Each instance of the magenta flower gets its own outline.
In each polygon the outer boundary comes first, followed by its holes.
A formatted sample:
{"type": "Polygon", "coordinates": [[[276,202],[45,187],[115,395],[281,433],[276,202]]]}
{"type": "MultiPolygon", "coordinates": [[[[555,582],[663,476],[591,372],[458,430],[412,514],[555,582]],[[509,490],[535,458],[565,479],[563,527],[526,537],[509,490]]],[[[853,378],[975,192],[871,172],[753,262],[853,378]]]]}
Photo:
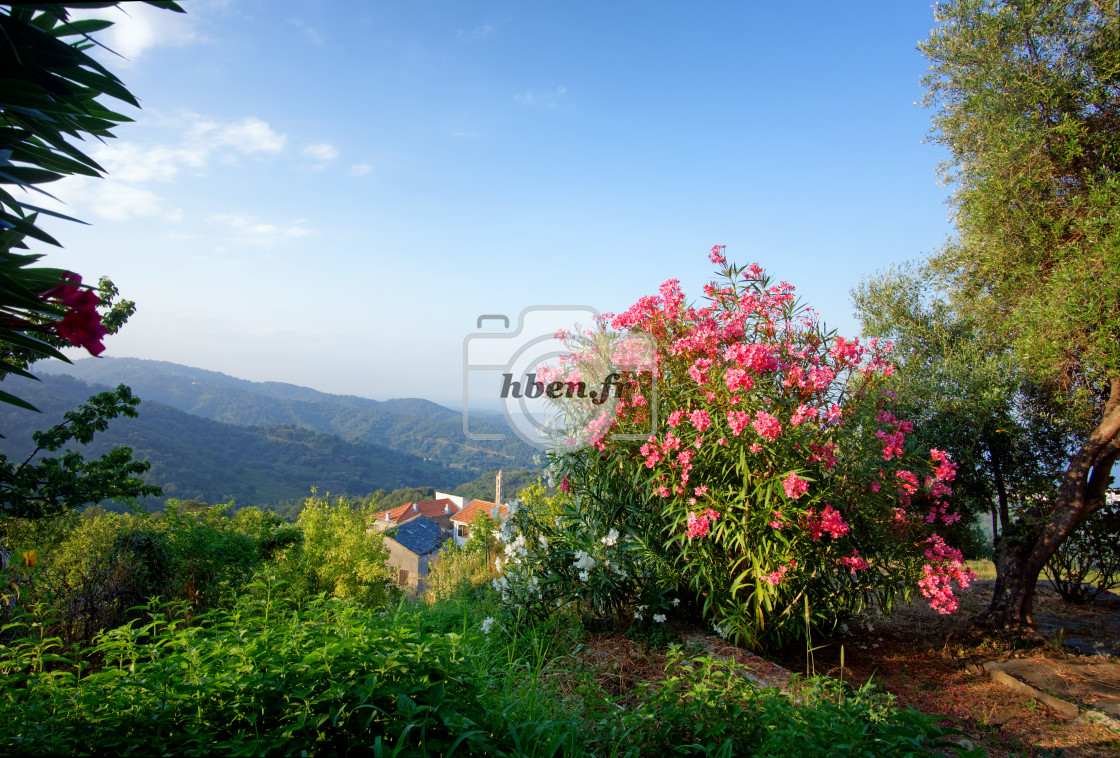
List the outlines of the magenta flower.
{"type": "Polygon", "coordinates": [[[787,497],[791,499],[797,499],[808,491],[809,485],[806,481],[798,477],[792,470],[787,477],[782,482],[784,491],[787,497]]]}
{"type": "Polygon", "coordinates": [[[731,427],[732,431],[735,436],[739,436],[750,420],[750,416],[747,412],[739,411],[730,411],[727,415],[728,422],[731,427]]]}
{"type": "Polygon", "coordinates": [[[782,433],[782,427],[777,418],[762,411],[758,411],[755,415],[753,426],[756,432],[761,436],[768,440],[775,440],[782,433]]]}

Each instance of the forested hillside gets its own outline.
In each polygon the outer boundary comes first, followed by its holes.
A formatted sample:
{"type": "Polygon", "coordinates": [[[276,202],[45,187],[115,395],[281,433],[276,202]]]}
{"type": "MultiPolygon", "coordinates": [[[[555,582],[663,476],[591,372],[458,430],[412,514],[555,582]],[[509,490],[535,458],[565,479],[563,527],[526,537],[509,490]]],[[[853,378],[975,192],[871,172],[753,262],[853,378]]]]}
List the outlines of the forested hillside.
{"type": "MultiPolygon", "coordinates": [[[[166,496],[223,504],[233,498],[239,506],[272,504],[306,497],[312,486],[336,494],[365,495],[376,491],[433,484],[451,488],[472,478],[472,473],[365,442],[348,442],[338,437],[292,426],[243,427],[202,418],[147,399],[140,406],[138,419],[117,419],[87,447],[86,459],[98,456],[117,445],[131,446],[135,458],[152,463],[146,480],[162,487],[166,496]]],[[[31,432],[59,422],[64,414],[98,390],[67,376],[47,376],[40,382],[10,379],[4,384],[14,386],[43,413],[37,414],[12,406],[0,406],[0,421],[8,436],[0,441],[0,453],[21,461],[33,448],[31,432]]]]}
{"type": "MultiPolygon", "coordinates": [[[[218,373],[167,362],[125,358],[81,359],[70,365],[59,362],[43,363],[36,368],[44,373],[67,374],[88,383],[113,387],[123,382],[145,401],[161,403],[194,415],[239,426],[269,427],[290,425],[385,447],[477,473],[499,467],[531,466],[535,451],[512,435],[498,442],[478,442],[465,438],[461,413],[422,399],[399,399],[380,401],[354,396],[333,395],[294,385],[276,382],[253,382],[218,373]]],[[[480,431],[507,431],[492,424],[488,428],[483,420],[480,431]]],[[[498,415],[493,421],[503,423],[498,415]]]]}

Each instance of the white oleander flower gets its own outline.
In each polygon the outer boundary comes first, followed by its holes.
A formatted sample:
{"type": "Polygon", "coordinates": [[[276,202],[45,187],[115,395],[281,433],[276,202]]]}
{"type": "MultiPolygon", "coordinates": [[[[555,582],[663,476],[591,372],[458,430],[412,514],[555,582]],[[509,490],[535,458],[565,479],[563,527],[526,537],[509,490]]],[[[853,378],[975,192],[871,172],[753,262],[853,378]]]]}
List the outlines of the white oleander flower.
{"type": "Polygon", "coordinates": [[[481,623],[481,629],[484,634],[488,634],[493,624],[495,623],[495,619],[492,617],[488,617],[481,623]]]}
{"type": "Polygon", "coordinates": [[[612,528],[605,537],[600,540],[605,546],[613,546],[617,543],[619,536],[617,529],[612,528]]]}
{"type": "Polygon", "coordinates": [[[653,618],[654,622],[659,623],[664,623],[666,620],[666,615],[662,614],[654,614],[653,618]]]}

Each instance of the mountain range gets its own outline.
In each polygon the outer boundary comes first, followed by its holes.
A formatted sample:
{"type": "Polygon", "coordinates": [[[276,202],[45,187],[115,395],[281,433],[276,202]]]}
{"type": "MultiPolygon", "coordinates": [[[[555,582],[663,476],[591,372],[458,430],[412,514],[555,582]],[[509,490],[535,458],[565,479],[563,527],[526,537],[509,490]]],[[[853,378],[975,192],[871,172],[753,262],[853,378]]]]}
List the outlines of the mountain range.
{"type": "MultiPolygon", "coordinates": [[[[275,382],[253,382],[173,363],[127,358],[87,358],[71,364],[42,362],[33,367],[41,382],[9,377],[3,388],[39,407],[43,414],[0,405],[0,452],[14,460],[31,452],[30,431],[47,428],[94,393],[125,383],[142,399],[138,419],[118,419],[87,448],[87,459],[122,443],[134,449],[134,457],[153,464],[147,480],[162,486],[166,496],[220,503],[235,497],[238,505],[262,505],[306,496],[311,486],[337,494],[364,495],[378,490],[429,485],[448,490],[495,468],[532,467],[535,450],[511,435],[498,442],[474,442],[464,436],[461,414],[420,398],[380,401],[360,397],[333,395],[294,385],[275,382]]],[[[479,424],[485,430],[500,431],[504,422],[497,414],[479,424]]]]}

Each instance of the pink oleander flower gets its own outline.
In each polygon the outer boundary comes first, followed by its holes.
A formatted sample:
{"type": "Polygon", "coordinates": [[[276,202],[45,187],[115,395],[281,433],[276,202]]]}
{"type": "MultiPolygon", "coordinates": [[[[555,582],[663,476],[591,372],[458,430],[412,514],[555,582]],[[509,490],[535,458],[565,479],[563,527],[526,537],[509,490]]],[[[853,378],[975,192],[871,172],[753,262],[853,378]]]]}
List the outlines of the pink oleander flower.
{"type": "Polygon", "coordinates": [[[859,570],[866,570],[869,566],[868,562],[859,556],[858,550],[853,549],[852,556],[841,558],[840,562],[850,568],[853,575],[859,570]]]}
{"type": "Polygon", "coordinates": [[[791,416],[790,422],[792,426],[796,427],[807,420],[816,418],[818,414],[818,410],[805,404],[800,404],[791,416]]]}
{"type": "Polygon", "coordinates": [[[698,515],[692,511],[689,512],[687,518],[687,537],[694,539],[702,539],[708,535],[712,522],[719,518],[720,514],[712,509],[708,508],[703,513],[698,515]]]}
{"type": "Polygon", "coordinates": [[[958,607],[953,588],[954,582],[961,588],[967,588],[976,577],[975,572],[963,564],[963,559],[960,551],[947,545],[939,535],[934,534],[926,541],[931,545],[924,553],[932,562],[923,566],[924,578],[918,582],[921,593],[931,600],[930,606],[942,614],[954,613],[958,607]]]}
{"type": "Polygon", "coordinates": [[[735,343],[725,349],[724,356],[727,360],[736,363],[740,367],[755,373],[760,373],[775,370],[780,366],[774,350],[770,345],[760,344],[751,344],[735,343]]]}
{"type": "Polygon", "coordinates": [[[707,372],[713,362],[709,359],[705,358],[698,358],[688,370],[689,375],[697,384],[702,385],[706,383],[708,379],[707,372]]]}
{"type": "Polygon", "coordinates": [[[53,299],[68,309],[61,320],[54,325],[55,333],[75,346],[83,347],[94,356],[100,355],[105,348],[101,340],[109,333],[96,309],[100,302],[99,296],[88,289],[80,287],[82,280],[80,276],[71,272],[67,272],[62,276],[63,283],[39,295],[43,299],[53,299]]]}
{"type": "Polygon", "coordinates": [[[739,436],[750,420],[750,416],[747,412],[739,411],[729,411],[727,415],[728,422],[731,427],[732,432],[735,436],[739,436]]]}
{"type": "Polygon", "coordinates": [[[783,488],[787,498],[793,499],[797,499],[808,491],[809,485],[806,481],[798,477],[792,470],[787,477],[782,480],[783,488]]]}
{"type": "Polygon", "coordinates": [[[748,391],[752,389],[754,385],[754,379],[746,370],[738,368],[730,368],[724,374],[724,382],[730,392],[748,391]]]}
{"type": "Polygon", "coordinates": [[[907,470],[900,470],[896,472],[896,476],[900,481],[900,489],[911,495],[917,491],[919,483],[917,477],[911,472],[907,470]]]}
{"type": "Polygon", "coordinates": [[[895,457],[901,458],[903,454],[903,450],[904,436],[902,432],[888,433],[881,430],[877,430],[874,435],[883,440],[884,448],[882,458],[888,461],[895,457]]]}
{"type": "Polygon", "coordinates": [[[851,528],[844,522],[841,513],[827,503],[824,509],[818,517],[811,508],[808,515],[810,535],[814,540],[818,539],[826,532],[835,540],[849,533],[851,528]]]}
{"type": "Polygon", "coordinates": [[[697,432],[702,432],[709,428],[712,423],[708,411],[702,409],[698,409],[689,414],[689,419],[697,432]]]}
{"type": "Polygon", "coordinates": [[[753,426],[755,430],[759,435],[768,440],[775,440],[781,434],[782,428],[777,418],[759,410],[755,415],[753,426]]]}
{"type": "Polygon", "coordinates": [[[687,414],[682,410],[675,410],[668,416],[667,422],[670,427],[676,427],[683,421],[687,414]]]}
{"type": "Polygon", "coordinates": [[[568,478],[566,475],[562,477],[560,488],[562,492],[567,493],[571,493],[571,486],[568,478]]]}
{"type": "Polygon", "coordinates": [[[833,346],[829,351],[829,355],[836,360],[852,364],[858,364],[863,354],[864,350],[860,347],[858,338],[848,342],[842,337],[837,337],[833,346]]]}
{"type": "Polygon", "coordinates": [[[789,570],[796,567],[797,564],[795,560],[791,560],[789,563],[781,566],[775,571],[764,577],[763,576],[763,581],[775,586],[779,584],[789,570]]]}
{"type": "Polygon", "coordinates": [[[726,263],[726,258],[721,254],[726,248],[725,244],[713,246],[709,255],[709,260],[713,263],[719,265],[726,263]]]}

